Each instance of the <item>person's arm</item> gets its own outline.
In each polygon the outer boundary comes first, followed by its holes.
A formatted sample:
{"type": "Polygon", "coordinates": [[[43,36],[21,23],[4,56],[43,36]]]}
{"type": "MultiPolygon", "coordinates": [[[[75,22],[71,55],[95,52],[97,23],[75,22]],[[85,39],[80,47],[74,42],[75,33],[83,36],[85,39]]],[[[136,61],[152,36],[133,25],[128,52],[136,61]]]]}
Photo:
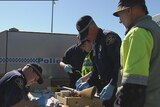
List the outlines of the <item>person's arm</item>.
{"type": "MultiPolygon", "coordinates": [[[[25,107],[26,103],[26,100],[22,100],[12,106],[10,107],[25,107]]],[[[32,107],[34,107],[33,105],[32,107]]]]}
{"type": "Polygon", "coordinates": [[[27,107],[25,106],[30,107],[39,107],[38,102],[35,100],[31,100],[31,97],[35,97],[29,92],[28,94],[29,100],[24,99],[13,105],[10,107],[27,107]]]}
{"type": "Polygon", "coordinates": [[[113,96],[115,93],[115,91],[117,87],[118,73],[120,69],[120,52],[121,40],[119,36],[117,34],[113,33],[109,33],[106,37],[106,45],[108,46],[106,46],[108,59],[109,63],[111,63],[112,67],[109,72],[111,72],[110,78],[111,77],[110,81],[102,90],[100,94],[100,99],[104,101],[106,100],[110,100],[113,96]]]}
{"type": "MultiPolygon", "coordinates": [[[[32,100],[34,101],[27,101],[26,104],[27,107],[39,107],[39,106],[36,100],[32,100]]],[[[20,107],[20,106],[19,105],[19,107],[20,107]]]]}
{"type": "Polygon", "coordinates": [[[60,64],[59,64],[62,69],[64,69],[65,72],[69,73],[73,73],[72,70],[73,68],[70,64],[70,58],[72,57],[72,53],[73,53],[71,46],[70,48],[68,48],[64,54],[64,55],[61,61],[60,60],[60,64]]]}
{"type": "Polygon", "coordinates": [[[10,107],[27,107],[25,106],[34,107],[38,107],[38,105],[36,101],[31,101],[21,100],[21,101],[10,107]]]}
{"type": "MultiPolygon", "coordinates": [[[[24,99],[20,101],[19,102],[12,106],[10,107],[27,107],[25,106],[30,107],[39,107],[38,102],[35,100],[26,100],[24,99]]],[[[29,92],[29,96],[33,96],[30,94],[29,92]]]]}
{"type": "Polygon", "coordinates": [[[65,52],[59,64],[62,69],[64,69],[65,65],[69,63],[70,59],[71,51],[72,53],[71,48],[68,48],[65,52]]]}
{"type": "MultiPolygon", "coordinates": [[[[107,50],[108,54],[110,57],[110,63],[112,63],[113,64],[112,73],[110,84],[114,85],[112,86],[117,86],[118,76],[118,74],[120,70],[120,51],[121,43],[121,39],[118,34],[114,33],[109,33],[108,35],[112,38],[111,42],[110,40],[111,44],[107,46],[107,50]],[[113,44],[112,42],[113,40],[113,44]]],[[[107,37],[106,40],[107,42],[107,37]]]]}
{"type": "Polygon", "coordinates": [[[115,102],[115,106],[122,107],[129,107],[129,105],[132,105],[134,107],[143,107],[143,105],[145,101],[146,86],[142,85],[128,83],[124,83],[126,84],[123,84],[123,86],[120,90],[117,95],[117,98],[115,102]],[[133,101],[132,103],[130,102],[133,101]]]}

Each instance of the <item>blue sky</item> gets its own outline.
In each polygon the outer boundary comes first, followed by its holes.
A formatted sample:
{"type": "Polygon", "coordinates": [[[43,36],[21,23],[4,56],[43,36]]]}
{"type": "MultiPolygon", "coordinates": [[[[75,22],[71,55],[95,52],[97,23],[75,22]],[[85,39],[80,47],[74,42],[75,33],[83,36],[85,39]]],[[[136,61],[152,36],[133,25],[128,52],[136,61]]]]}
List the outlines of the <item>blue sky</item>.
{"type": "MultiPolygon", "coordinates": [[[[60,0],[55,2],[57,3],[54,5],[53,30],[54,33],[59,33],[76,34],[78,33],[75,26],[76,22],[81,16],[86,15],[91,15],[99,27],[103,29],[107,29],[112,30],[116,32],[123,38],[124,36],[125,29],[122,24],[119,24],[119,19],[115,17],[112,15],[116,8],[119,1],[120,0],[60,0]]],[[[0,1],[0,32],[6,30],[13,27],[17,28],[21,31],[42,32],[51,32],[51,25],[52,5],[52,1],[0,1]]],[[[155,15],[159,13],[160,13],[160,0],[146,0],[146,4],[150,13],[151,16],[155,15]]]]}

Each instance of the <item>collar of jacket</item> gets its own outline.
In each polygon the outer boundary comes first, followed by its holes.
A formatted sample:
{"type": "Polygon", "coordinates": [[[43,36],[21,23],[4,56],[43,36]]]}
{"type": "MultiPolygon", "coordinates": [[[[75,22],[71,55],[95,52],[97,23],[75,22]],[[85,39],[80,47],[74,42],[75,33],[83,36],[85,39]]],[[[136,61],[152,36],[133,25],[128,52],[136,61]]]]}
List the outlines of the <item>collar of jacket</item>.
{"type": "Polygon", "coordinates": [[[147,19],[152,17],[148,15],[145,15],[141,17],[132,22],[127,29],[125,33],[125,36],[133,26],[137,23],[142,21],[147,18],[147,19]]]}
{"type": "Polygon", "coordinates": [[[21,75],[22,73],[22,78],[24,78],[25,85],[24,83],[25,87],[27,83],[27,81],[25,77],[24,73],[23,73],[21,68],[19,68],[18,71],[21,75]]]}
{"type": "Polygon", "coordinates": [[[99,28],[97,36],[95,41],[96,43],[100,41],[101,39],[102,33],[103,35],[103,30],[100,28],[99,28]]]}

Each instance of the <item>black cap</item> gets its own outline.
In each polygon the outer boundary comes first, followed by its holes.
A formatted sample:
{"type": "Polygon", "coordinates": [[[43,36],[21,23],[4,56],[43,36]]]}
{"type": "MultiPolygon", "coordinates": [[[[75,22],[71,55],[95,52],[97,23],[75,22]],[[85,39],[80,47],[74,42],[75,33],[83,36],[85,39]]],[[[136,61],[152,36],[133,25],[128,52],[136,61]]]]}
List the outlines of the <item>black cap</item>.
{"type": "Polygon", "coordinates": [[[35,63],[31,64],[27,64],[27,66],[31,67],[31,69],[32,67],[35,72],[39,77],[38,81],[36,81],[40,84],[44,83],[43,82],[42,72],[42,68],[37,64],[33,64],[35,63]]]}
{"type": "Polygon", "coordinates": [[[84,15],[86,16],[82,16],[78,21],[77,20],[76,27],[79,33],[79,38],[80,42],[85,40],[85,39],[88,34],[88,30],[89,26],[93,21],[92,17],[88,15],[84,15]]]}
{"type": "Polygon", "coordinates": [[[117,17],[118,17],[118,12],[120,12],[134,6],[139,5],[143,7],[146,12],[147,15],[148,13],[148,12],[147,8],[145,4],[145,0],[120,0],[118,4],[117,10],[112,14],[117,17]]]}

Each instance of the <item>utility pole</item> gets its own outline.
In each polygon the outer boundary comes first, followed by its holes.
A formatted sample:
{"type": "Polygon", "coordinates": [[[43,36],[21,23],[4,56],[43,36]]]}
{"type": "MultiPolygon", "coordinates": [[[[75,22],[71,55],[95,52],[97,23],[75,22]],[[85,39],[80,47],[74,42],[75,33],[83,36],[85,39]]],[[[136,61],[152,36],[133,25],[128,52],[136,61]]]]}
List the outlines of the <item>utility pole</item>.
{"type": "Polygon", "coordinates": [[[59,1],[57,0],[52,0],[52,9],[51,22],[51,33],[53,33],[53,21],[54,11],[54,7],[55,1],[59,1]]]}

